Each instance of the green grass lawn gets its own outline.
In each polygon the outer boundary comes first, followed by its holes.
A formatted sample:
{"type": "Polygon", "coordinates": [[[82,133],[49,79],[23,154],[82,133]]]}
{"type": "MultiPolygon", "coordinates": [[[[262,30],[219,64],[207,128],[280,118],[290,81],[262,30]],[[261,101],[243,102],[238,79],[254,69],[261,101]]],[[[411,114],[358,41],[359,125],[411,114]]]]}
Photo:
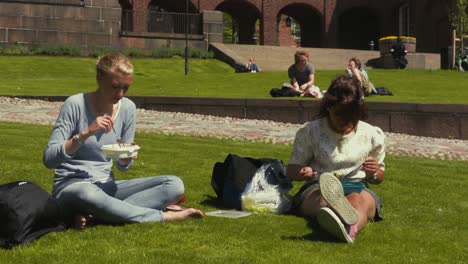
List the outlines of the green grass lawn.
{"type": "MultiPolygon", "coordinates": [[[[172,223],[152,223],[121,226],[101,226],[78,231],[72,230],[60,233],[52,233],[27,246],[10,250],[0,250],[0,263],[213,263],[466,263],[468,255],[468,203],[466,199],[468,162],[434,160],[389,156],[386,160],[387,165],[386,182],[374,188],[384,201],[384,221],[368,225],[359,235],[355,244],[336,243],[320,230],[309,228],[303,219],[292,216],[259,214],[235,220],[222,218],[189,219],[172,223]]],[[[212,201],[215,194],[210,185],[211,174],[214,163],[223,160],[229,152],[243,156],[279,158],[287,162],[290,152],[290,146],[204,138],[138,133],[135,139],[142,147],[138,160],[132,170],[126,173],[117,173],[118,179],[164,174],[180,175],[187,186],[187,206],[199,207],[206,212],[218,209],[212,201]]],[[[21,180],[33,181],[50,191],[53,180],[53,172],[42,165],[42,152],[52,127],[0,122],[0,183],[21,180]]]]}
{"type": "MultiPolygon", "coordinates": [[[[231,98],[271,98],[268,91],[274,87],[280,87],[282,83],[288,81],[287,72],[264,72],[256,74],[239,74],[226,64],[217,60],[190,60],[190,72],[188,76],[184,76],[184,59],[133,59],[135,70],[134,84],[127,95],[154,96],[224,97],[231,98]]],[[[2,81],[0,85],[0,94],[17,95],[71,95],[79,92],[95,90],[95,72],[94,67],[96,58],[56,57],[0,56],[0,76],[2,81]]],[[[468,103],[468,73],[452,71],[408,70],[375,70],[368,70],[372,82],[377,86],[385,86],[393,92],[396,96],[371,96],[366,100],[373,101],[398,102],[446,103],[455,103],[464,104],[468,103]]],[[[340,70],[332,71],[322,71],[318,69],[316,73],[316,84],[323,90],[327,89],[330,82],[334,77],[345,72],[340,70]]]]}

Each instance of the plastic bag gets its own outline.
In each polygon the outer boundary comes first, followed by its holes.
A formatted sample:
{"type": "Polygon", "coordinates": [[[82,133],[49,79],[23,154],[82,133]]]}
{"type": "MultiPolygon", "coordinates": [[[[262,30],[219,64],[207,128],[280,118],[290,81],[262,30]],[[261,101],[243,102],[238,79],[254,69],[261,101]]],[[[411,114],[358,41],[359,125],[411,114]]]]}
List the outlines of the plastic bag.
{"type": "Polygon", "coordinates": [[[242,209],[246,211],[261,212],[272,212],[280,214],[286,212],[290,209],[292,197],[288,194],[292,186],[290,179],[285,176],[285,172],[277,167],[270,164],[263,164],[256,172],[253,178],[247,185],[244,191],[241,195],[242,205],[242,209]]]}

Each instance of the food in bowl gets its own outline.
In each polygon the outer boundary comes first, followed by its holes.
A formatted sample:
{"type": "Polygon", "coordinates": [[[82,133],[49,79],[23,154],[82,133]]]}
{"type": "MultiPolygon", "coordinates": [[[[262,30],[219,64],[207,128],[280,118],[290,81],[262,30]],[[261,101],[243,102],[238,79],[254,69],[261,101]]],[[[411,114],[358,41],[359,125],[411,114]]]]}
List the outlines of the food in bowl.
{"type": "Polygon", "coordinates": [[[129,158],[136,157],[140,148],[138,145],[127,144],[123,144],[122,143],[118,144],[113,144],[105,145],[101,147],[105,156],[114,160],[129,158]]]}

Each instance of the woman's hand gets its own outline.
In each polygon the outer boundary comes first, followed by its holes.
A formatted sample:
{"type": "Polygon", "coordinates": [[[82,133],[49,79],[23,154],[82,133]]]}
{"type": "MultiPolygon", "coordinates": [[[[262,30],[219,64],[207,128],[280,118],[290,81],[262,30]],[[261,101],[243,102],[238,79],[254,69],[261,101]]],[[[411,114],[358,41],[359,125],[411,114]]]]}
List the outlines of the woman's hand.
{"type": "Polygon", "coordinates": [[[304,178],[305,181],[309,181],[315,178],[315,177],[317,173],[316,171],[312,171],[314,170],[310,167],[304,167],[299,170],[299,175],[304,178]]]}
{"type": "Polygon", "coordinates": [[[380,166],[378,162],[375,158],[371,157],[368,157],[365,161],[363,165],[364,165],[363,168],[366,174],[366,178],[373,177],[373,175],[377,173],[380,169],[380,166]]]}
{"type": "Polygon", "coordinates": [[[105,133],[109,133],[112,130],[113,126],[113,122],[112,117],[108,115],[103,115],[105,116],[100,116],[96,118],[92,124],[88,127],[88,132],[89,136],[93,135],[97,133],[102,130],[106,131],[105,132],[105,133]]]}
{"type": "Polygon", "coordinates": [[[132,157],[130,158],[126,158],[120,159],[116,162],[120,163],[118,164],[122,166],[127,166],[132,160],[136,160],[136,157],[132,157]]]}
{"type": "MultiPolygon", "coordinates": [[[[137,158],[137,156],[133,156],[135,157],[127,158],[119,159],[117,162],[122,166],[127,166],[132,160],[136,160],[137,158]]],[[[122,143],[124,143],[120,141],[122,140],[117,140],[119,144],[122,143]]],[[[136,143],[134,142],[132,142],[131,145],[136,145],[136,143]]]]}
{"type": "Polygon", "coordinates": [[[297,181],[308,181],[312,180],[316,176],[317,172],[315,171],[310,167],[303,167],[302,165],[292,164],[288,164],[287,167],[286,173],[288,177],[292,180],[297,181]]]}

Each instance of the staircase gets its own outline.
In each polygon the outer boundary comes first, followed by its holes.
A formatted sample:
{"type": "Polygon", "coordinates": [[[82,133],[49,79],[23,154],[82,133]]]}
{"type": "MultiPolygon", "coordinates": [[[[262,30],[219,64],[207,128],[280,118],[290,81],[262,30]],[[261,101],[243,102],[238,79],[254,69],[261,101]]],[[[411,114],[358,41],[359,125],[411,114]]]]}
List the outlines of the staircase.
{"type": "MultiPolygon", "coordinates": [[[[216,43],[211,43],[210,47],[215,53],[217,58],[226,62],[239,70],[247,63],[250,57],[254,58],[257,64],[262,71],[286,71],[294,62],[294,53],[298,50],[305,50],[309,52],[310,56],[310,61],[315,69],[326,70],[330,70],[345,69],[350,58],[355,57],[360,59],[364,67],[370,68],[375,67],[384,67],[379,51],[319,48],[303,48],[270,46],[248,45],[243,45],[216,43]]],[[[436,69],[440,68],[440,58],[439,54],[418,53],[416,54],[409,54],[407,57],[409,61],[408,68],[417,68],[436,69]]]]}

